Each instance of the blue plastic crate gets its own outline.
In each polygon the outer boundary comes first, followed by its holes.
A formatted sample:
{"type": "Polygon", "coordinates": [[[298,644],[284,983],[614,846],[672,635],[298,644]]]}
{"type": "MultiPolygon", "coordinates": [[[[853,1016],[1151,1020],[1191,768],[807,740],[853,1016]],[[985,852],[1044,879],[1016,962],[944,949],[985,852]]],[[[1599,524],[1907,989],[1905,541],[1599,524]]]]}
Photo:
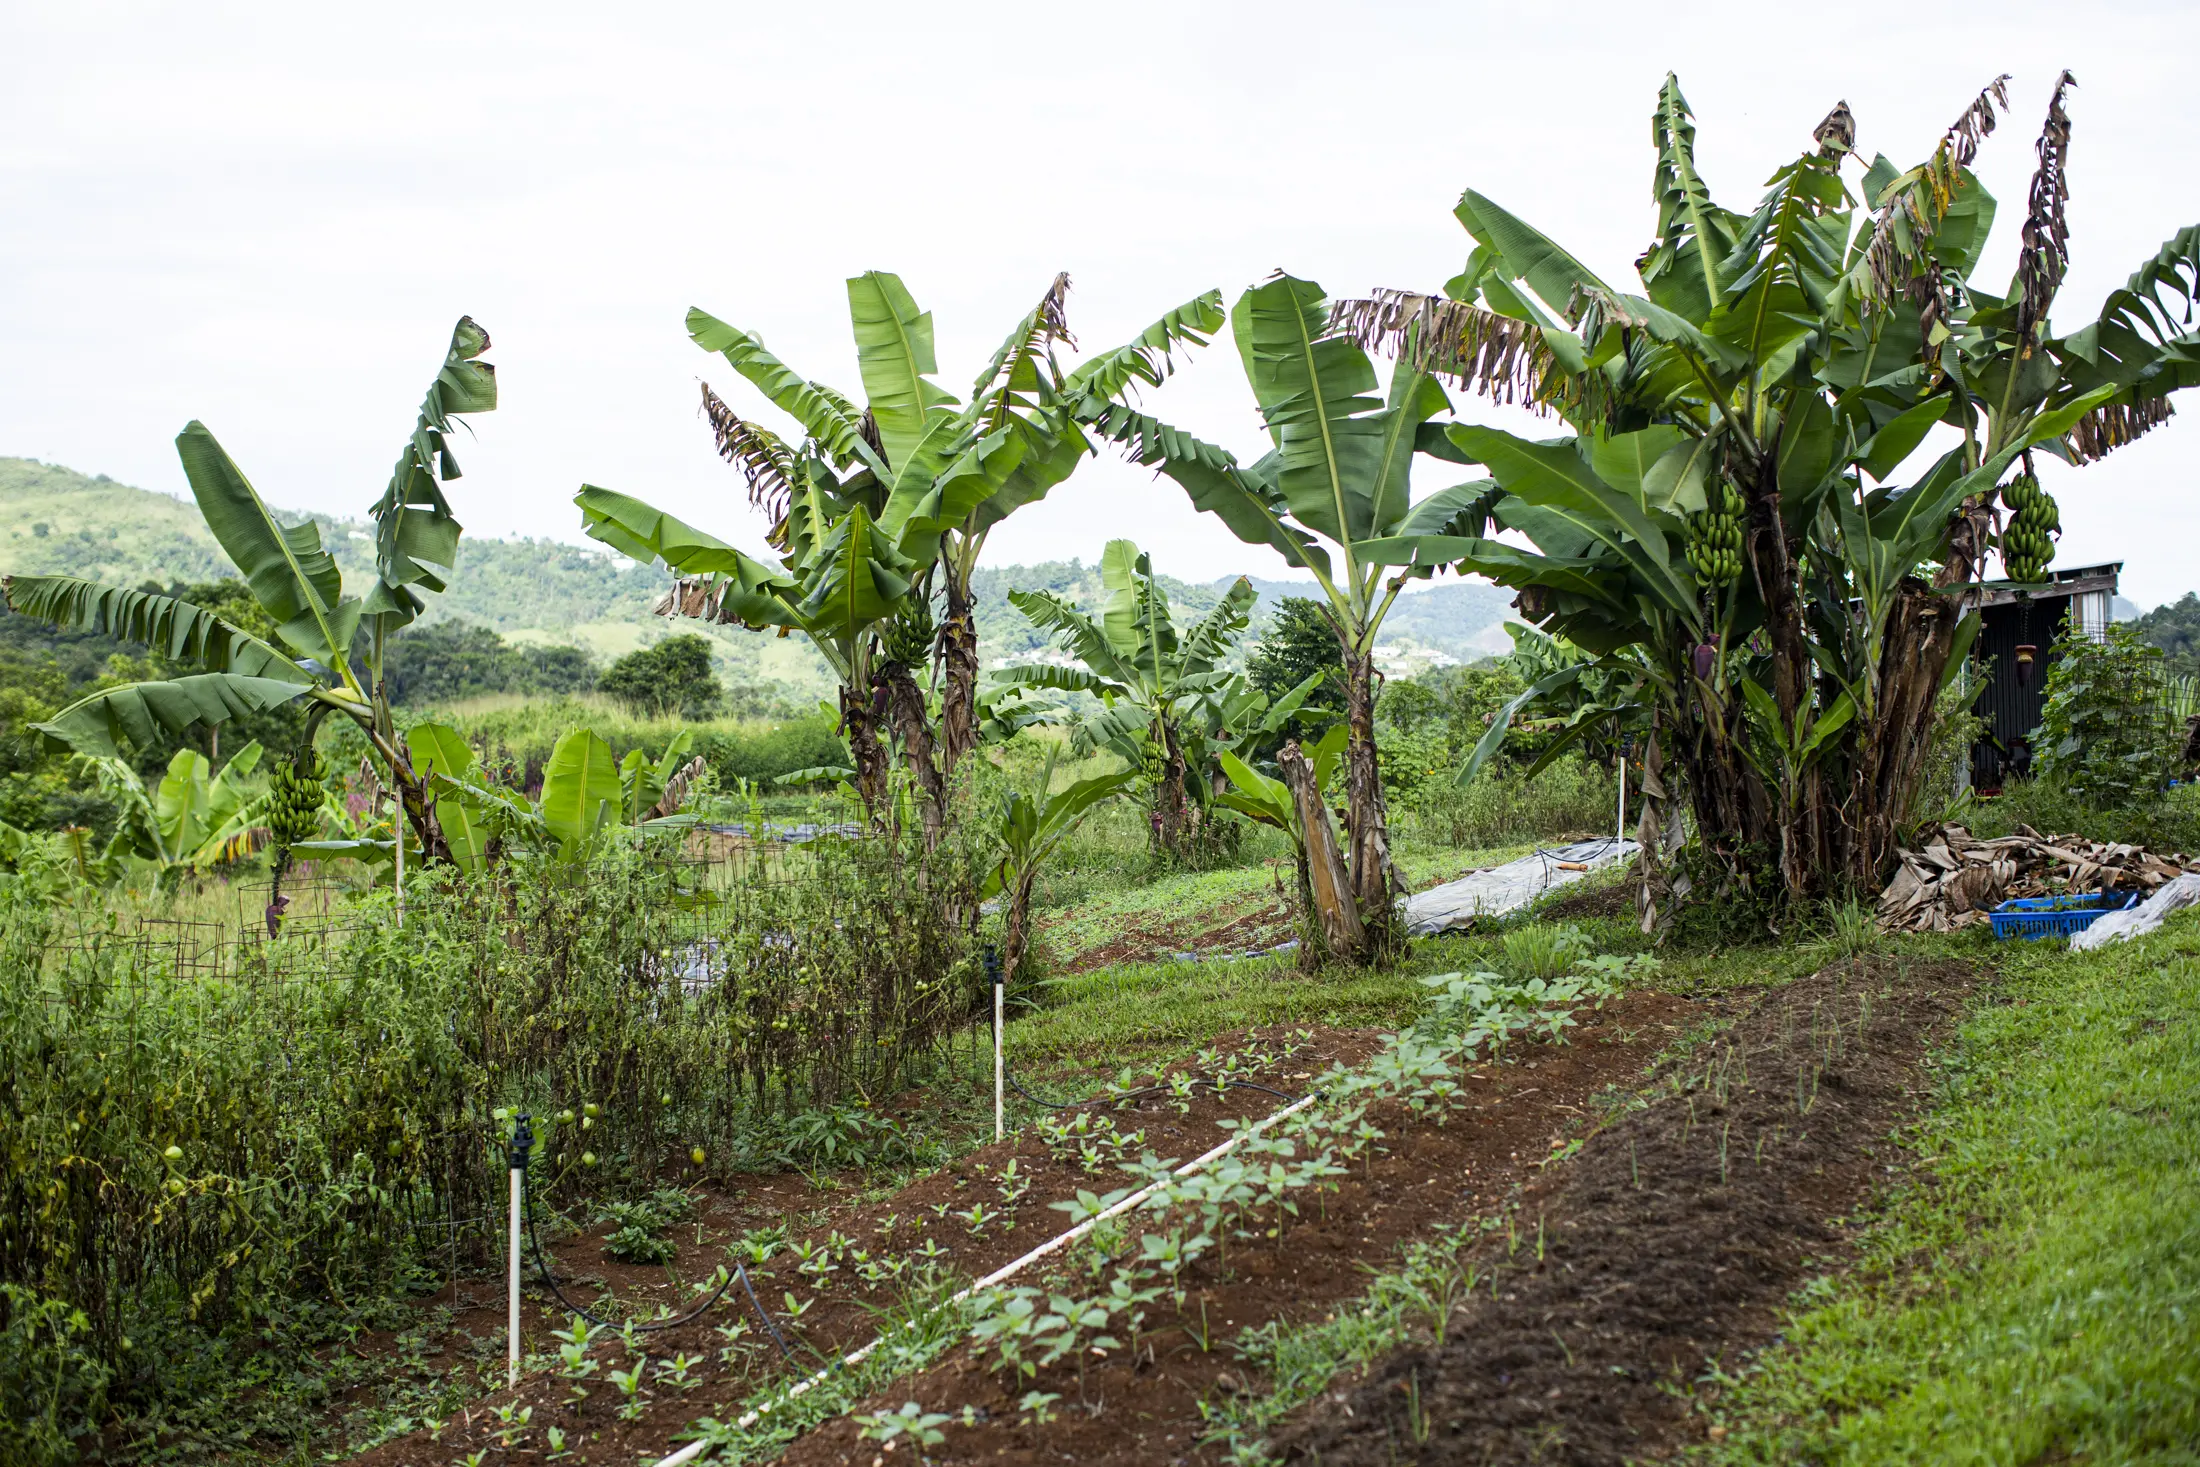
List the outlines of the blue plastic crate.
{"type": "Polygon", "coordinates": [[[1989,914],[1996,939],[2036,940],[2049,937],[2066,938],[2085,929],[2107,912],[2131,909],[2139,904],[2139,894],[2111,892],[2058,897],[2015,899],[2002,903],[1989,914]]]}

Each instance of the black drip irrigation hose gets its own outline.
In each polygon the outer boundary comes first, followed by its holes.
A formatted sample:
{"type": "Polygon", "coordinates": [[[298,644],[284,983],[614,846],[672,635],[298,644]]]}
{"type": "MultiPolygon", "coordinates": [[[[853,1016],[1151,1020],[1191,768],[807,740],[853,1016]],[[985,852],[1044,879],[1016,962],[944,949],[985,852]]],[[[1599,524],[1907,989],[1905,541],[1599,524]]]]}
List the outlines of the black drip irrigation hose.
{"type": "Polygon", "coordinates": [[[646,1323],[618,1322],[604,1318],[571,1300],[560,1288],[538,1236],[530,1175],[526,1164],[533,1139],[523,1114],[509,1146],[514,1170],[519,1171],[528,1246],[542,1281],[552,1296],[570,1312],[600,1327],[647,1333],[670,1329],[692,1322],[720,1302],[737,1278],[754,1311],[787,1362],[795,1361],[792,1349],[756,1293],[740,1258],[732,1259],[732,1270],[709,1296],[691,1310],[673,1318],[646,1323]]]}

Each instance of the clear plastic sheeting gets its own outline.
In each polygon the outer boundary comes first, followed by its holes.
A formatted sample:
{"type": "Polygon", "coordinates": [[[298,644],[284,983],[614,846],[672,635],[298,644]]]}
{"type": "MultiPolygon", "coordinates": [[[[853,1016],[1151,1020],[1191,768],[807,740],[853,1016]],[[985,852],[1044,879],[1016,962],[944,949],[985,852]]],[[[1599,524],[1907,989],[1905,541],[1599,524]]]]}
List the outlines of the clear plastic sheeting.
{"type": "Polygon", "coordinates": [[[2187,872],[2160,886],[2148,900],[2133,909],[2108,913],[2070,938],[2071,950],[2090,950],[2112,942],[2150,933],[2160,927],[2169,913],[2183,907],[2200,904],[2200,872],[2187,872]]]}
{"type": "Polygon", "coordinates": [[[1492,916],[1524,907],[1549,891],[1601,869],[1630,860],[1637,851],[1636,841],[1604,837],[1553,848],[1541,848],[1529,855],[1410,895],[1402,905],[1410,935],[1427,936],[1468,926],[1476,917],[1492,916]]]}

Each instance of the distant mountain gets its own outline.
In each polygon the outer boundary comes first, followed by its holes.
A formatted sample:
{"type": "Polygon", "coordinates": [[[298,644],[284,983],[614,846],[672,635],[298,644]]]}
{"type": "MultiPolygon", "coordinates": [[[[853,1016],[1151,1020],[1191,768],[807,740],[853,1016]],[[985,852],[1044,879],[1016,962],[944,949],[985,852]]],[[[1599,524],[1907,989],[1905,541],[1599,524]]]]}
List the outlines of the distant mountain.
{"type": "MultiPolygon", "coordinates": [[[[234,572],[191,502],[32,460],[0,457],[0,572],[77,575],[125,585],[214,579],[234,572]]],[[[551,540],[466,538],[447,593],[429,598],[428,620],[457,618],[488,625],[514,641],[579,645],[605,659],[654,641],[672,628],[649,611],[670,580],[667,574],[601,549],[551,540]]],[[[1402,595],[1387,619],[1377,652],[1389,670],[1402,674],[1509,650],[1502,628],[1511,594],[1486,583],[1447,580],[1402,595]]],[[[1045,641],[1006,600],[1009,589],[1050,589],[1090,608],[1104,596],[1097,565],[1071,559],[1028,566],[981,566],[975,577],[982,662],[989,667],[1032,658],[1045,650],[1045,641]]],[[[781,638],[732,628],[707,628],[717,643],[720,675],[732,682],[776,685],[792,694],[825,693],[831,682],[822,662],[800,637],[781,638]]],[[[368,522],[312,514],[349,585],[363,585],[372,570],[372,539],[368,522]]],[[[1163,576],[1162,584],[1183,616],[1213,608],[1235,577],[1198,585],[1163,576]]],[[[1252,624],[1256,636],[1281,596],[1318,594],[1312,583],[1250,578],[1259,596],[1252,624]]],[[[279,510],[291,522],[310,517],[279,510]]]]}

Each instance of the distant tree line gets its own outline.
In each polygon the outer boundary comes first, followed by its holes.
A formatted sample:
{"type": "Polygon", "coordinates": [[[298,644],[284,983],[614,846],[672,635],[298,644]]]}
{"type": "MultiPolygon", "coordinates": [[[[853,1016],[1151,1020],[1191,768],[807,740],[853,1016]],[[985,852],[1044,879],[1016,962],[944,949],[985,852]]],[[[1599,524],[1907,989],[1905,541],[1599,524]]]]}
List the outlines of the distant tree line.
{"type": "Polygon", "coordinates": [[[2163,650],[2163,670],[2170,675],[2200,676],[2200,594],[2188,591],[2180,600],[2161,605],[2133,620],[2129,625],[2143,640],[2163,650]]]}

